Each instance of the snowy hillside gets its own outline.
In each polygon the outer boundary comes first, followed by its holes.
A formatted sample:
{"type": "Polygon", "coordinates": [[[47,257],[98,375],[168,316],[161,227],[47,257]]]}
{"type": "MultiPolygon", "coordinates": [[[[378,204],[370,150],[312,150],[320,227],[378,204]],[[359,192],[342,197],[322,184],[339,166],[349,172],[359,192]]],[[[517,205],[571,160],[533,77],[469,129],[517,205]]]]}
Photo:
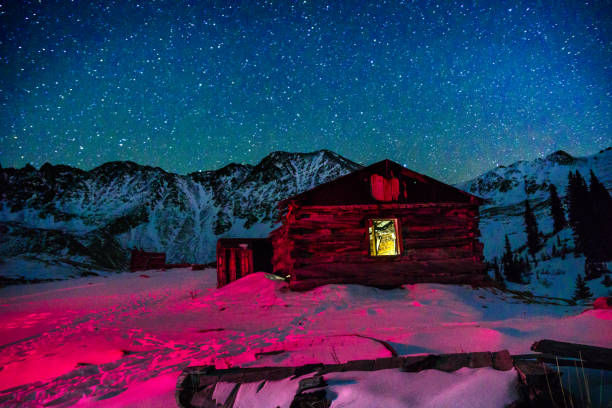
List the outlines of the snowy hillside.
{"type": "Polygon", "coordinates": [[[88,172],[66,166],[45,164],[38,171],[30,166],[19,169],[0,169],[0,258],[2,274],[5,278],[48,279],[85,274],[92,270],[125,268],[129,256],[127,250],[134,247],[166,252],[168,262],[209,262],[213,260],[216,242],[219,237],[232,236],[258,237],[267,235],[274,226],[276,202],[362,167],[325,149],[312,153],[296,153],[274,152],[255,166],[232,164],[218,170],[181,175],[168,173],[163,170],[128,162],[109,162],[88,172]],[[40,270],[40,262],[53,272],[46,276],[26,272],[40,270]]]}
{"type": "MultiPolygon", "coordinates": [[[[578,170],[589,182],[589,173],[591,169],[610,192],[612,189],[612,147],[593,155],[585,157],[573,157],[564,151],[558,151],[544,158],[531,161],[520,161],[507,166],[500,166],[474,179],[455,185],[459,188],[484,198],[489,202],[480,208],[481,217],[480,224],[485,257],[489,261],[501,258],[503,251],[504,235],[508,235],[513,249],[523,256],[527,253],[523,217],[526,194],[535,213],[539,229],[545,239],[545,245],[537,255],[538,264],[532,271],[532,277],[529,286],[515,285],[515,289],[531,290],[536,293],[551,296],[568,296],[572,292],[577,273],[584,274],[584,257],[568,253],[564,259],[557,257],[541,260],[552,255],[552,246],[560,242],[572,251],[574,246],[572,232],[569,227],[556,234],[552,234],[552,219],[550,214],[548,186],[554,184],[563,202],[568,181],[568,172],[578,170]]],[[[607,294],[611,290],[602,286],[600,280],[588,282],[592,290],[599,295],[607,294]]]]}

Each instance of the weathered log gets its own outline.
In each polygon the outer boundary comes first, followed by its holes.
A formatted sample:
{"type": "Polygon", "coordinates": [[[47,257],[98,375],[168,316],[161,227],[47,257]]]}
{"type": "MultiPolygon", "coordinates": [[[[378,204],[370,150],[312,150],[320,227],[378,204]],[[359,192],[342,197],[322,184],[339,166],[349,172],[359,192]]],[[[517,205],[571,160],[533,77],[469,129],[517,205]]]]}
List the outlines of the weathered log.
{"type": "Polygon", "coordinates": [[[546,382],[556,377],[557,381],[559,380],[557,373],[543,364],[530,361],[518,360],[514,364],[519,374],[519,378],[523,384],[536,386],[542,388],[547,386],[546,382]]]}
{"type": "MultiPolygon", "coordinates": [[[[337,240],[333,241],[315,240],[295,240],[292,246],[296,249],[310,251],[318,254],[324,252],[337,252],[350,251],[356,249],[367,249],[369,244],[368,240],[362,239],[357,240],[337,240]]],[[[443,236],[435,238],[415,239],[403,239],[402,242],[404,250],[427,248],[439,248],[454,247],[468,245],[474,246],[474,242],[477,242],[473,233],[454,236],[443,236]]]]}
{"type": "Polygon", "coordinates": [[[449,211],[455,209],[465,209],[472,210],[478,207],[474,204],[453,202],[426,202],[424,203],[391,203],[387,204],[383,203],[376,204],[342,205],[306,205],[299,208],[298,212],[307,211],[319,211],[324,212],[343,211],[348,212],[353,211],[360,212],[366,210],[371,210],[378,211],[382,210],[419,209],[426,212],[428,208],[432,211],[449,211]]]}
{"type": "Polygon", "coordinates": [[[320,271],[320,266],[313,269],[301,268],[294,268],[289,285],[290,289],[298,291],[309,290],[322,285],[331,284],[359,284],[382,288],[391,288],[400,286],[409,283],[445,283],[479,285],[483,285],[487,283],[487,277],[485,273],[472,270],[459,274],[453,273],[396,273],[387,273],[377,270],[377,268],[369,268],[358,273],[342,273],[338,272],[332,273],[328,271],[320,271]]]}
{"type": "MultiPolygon", "coordinates": [[[[289,228],[288,239],[299,241],[317,241],[324,242],[347,241],[360,241],[368,239],[368,229],[364,226],[355,226],[351,228],[330,228],[326,225],[318,229],[314,228],[289,228]]],[[[468,235],[475,237],[480,236],[479,230],[473,225],[448,225],[444,226],[438,225],[417,226],[400,223],[402,237],[405,239],[428,239],[451,238],[459,236],[468,235]]]]}
{"type": "Polygon", "coordinates": [[[549,364],[553,367],[557,365],[559,366],[580,367],[595,369],[610,369],[610,365],[585,360],[577,359],[571,359],[567,358],[559,357],[555,355],[546,353],[540,354],[529,354],[517,355],[513,356],[514,359],[519,360],[531,360],[545,363],[549,364]]]}
{"type": "Polygon", "coordinates": [[[531,350],[538,352],[546,353],[566,357],[570,357],[604,365],[612,369],[612,349],[587,345],[556,341],[547,339],[543,339],[536,342],[531,346],[531,350]]]}
{"type": "Polygon", "coordinates": [[[513,369],[513,362],[512,358],[507,350],[503,350],[501,351],[492,353],[492,360],[493,358],[492,364],[493,368],[503,371],[507,371],[513,369]]]}
{"type": "Polygon", "coordinates": [[[467,259],[477,255],[471,248],[471,244],[458,247],[436,248],[428,248],[404,250],[401,254],[395,257],[377,257],[369,256],[367,248],[356,250],[356,249],[339,252],[334,251],[328,252],[318,252],[314,250],[305,253],[297,251],[292,252],[292,256],[295,261],[294,266],[299,267],[309,265],[315,265],[331,263],[366,263],[368,264],[386,262],[399,263],[417,261],[422,261],[463,259],[467,259]]]}
{"type": "Polygon", "coordinates": [[[476,274],[483,273],[484,267],[482,264],[474,262],[472,258],[466,258],[420,262],[418,261],[402,261],[399,257],[400,261],[396,262],[354,263],[346,263],[340,264],[336,263],[312,265],[307,267],[294,268],[295,274],[301,277],[316,276],[324,277],[341,276],[351,277],[352,276],[367,276],[373,279],[392,279],[392,276],[407,277],[420,277],[425,280],[430,276],[459,276],[465,274],[476,274]]]}
{"type": "MultiPolygon", "coordinates": [[[[494,353],[484,352],[437,355],[411,356],[399,356],[369,360],[356,360],[335,364],[311,364],[295,367],[260,367],[217,369],[213,366],[187,367],[181,374],[177,383],[175,396],[179,407],[217,407],[212,398],[215,384],[220,382],[237,384],[233,387],[234,393],[230,394],[223,406],[230,406],[241,384],[268,381],[275,381],[287,378],[295,379],[313,373],[312,377],[300,380],[297,395],[302,394],[306,395],[316,389],[327,386],[323,376],[330,373],[353,371],[374,371],[388,369],[399,369],[405,372],[415,372],[427,369],[437,369],[447,371],[454,371],[463,367],[486,367],[494,365],[490,355],[509,355],[506,351],[494,353]]],[[[539,367],[534,371],[531,363],[527,363],[526,377],[543,372],[539,367]]]]}
{"type": "Polygon", "coordinates": [[[347,229],[365,227],[367,219],[377,219],[394,218],[399,220],[402,228],[411,226],[422,227],[437,225],[450,228],[454,227],[467,229],[471,228],[474,218],[467,217],[463,219],[455,217],[447,217],[436,215],[402,214],[364,213],[357,217],[347,217],[343,214],[337,214],[335,218],[325,219],[312,218],[297,220],[291,223],[291,228],[309,230],[313,230],[329,228],[334,229],[347,229]]]}
{"type": "Polygon", "coordinates": [[[404,248],[439,248],[453,246],[458,246],[472,244],[476,236],[472,233],[469,233],[461,236],[445,237],[422,239],[404,239],[403,242],[404,248]]]}
{"type": "Polygon", "coordinates": [[[327,252],[340,253],[340,252],[364,249],[368,249],[368,243],[364,240],[357,240],[355,241],[336,241],[332,242],[328,241],[294,241],[294,250],[309,251],[317,254],[327,252]]]}
{"type": "Polygon", "coordinates": [[[332,400],[328,399],[327,393],[328,392],[324,389],[314,391],[305,393],[300,393],[296,394],[289,408],[328,408],[331,406],[332,400]]]}
{"type": "Polygon", "coordinates": [[[570,393],[562,388],[560,374],[556,371],[541,363],[537,363],[532,361],[516,360],[514,365],[519,375],[519,385],[518,389],[520,398],[516,406],[551,408],[565,406],[579,406],[570,393]]]}
{"type": "Polygon", "coordinates": [[[297,394],[302,393],[303,391],[312,389],[326,386],[327,384],[322,375],[316,375],[310,378],[300,379],[297,394]]]}

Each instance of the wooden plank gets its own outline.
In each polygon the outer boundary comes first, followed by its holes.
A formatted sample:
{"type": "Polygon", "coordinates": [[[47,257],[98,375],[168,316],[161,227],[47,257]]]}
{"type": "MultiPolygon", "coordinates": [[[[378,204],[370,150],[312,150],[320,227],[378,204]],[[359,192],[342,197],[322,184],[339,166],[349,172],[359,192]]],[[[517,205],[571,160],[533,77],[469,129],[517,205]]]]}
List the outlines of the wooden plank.
{"type": "Polygon", "coordinates": [[[224,255],[225,249],[217,249],[217,287],[219,288],[227,284],[227,282],[225,276],[226,267],[225,262],[224,255]]]}
{"type": "MultiPolygon", "coordinates": [[[[322,241],[336,241],[367,240],[367,226],[357,226],[342,228],[331,228],[327,225],[321,225],[321,228],[289,228],[289,235],[293,240],[322,241]]],[[[405,238],[417,239],[426,238],[454,237],[466,234],[472,234],[472,236],[480,236],[480,233],[475,223],[438,225],[413,225],[400,221],[401,235],[405,238]]]]}
{"type": "Polygon", "coordinates": [[[544,339],[536,342],[531,346],[531,350],[539,352],[557,355],[565,357],[570,357],[601,364],[606,364],[612,368],[612,349],[581,344],[562,342],[548,339],[544,339]]]}
{"type": "Polygon", "coordinates": [[[460,214],[451,214],[432,210],[425,213],[413,211],[389,211],[383,210],[348,213],[340,211],[328,214],[322,213],[313,213],[306,217],[296,219],[289,224],[292,226],[305,226],[341,222],[345,224],[353,224],[357,226],[365,226],[364,220],[371,218],[397,218],[414,225],[427,225],[448,223],[465,224],[475,221],[476,219],[475,215],[470,213],[460,214]]]}
{"type": "Polygon", "coordinates": [[[313,205],[303,206],[298,209],[303,212],[304,210],[311,211],[319,210],[324,211],[352,210],[361,211],[366,210],[395,209],[415,209],[438,208],[465,208],[472,209],[477,208],[477,205],[468,203],[452,202],[427,202],[423,203],[382,203],[376,204],[354,205],[313,205]]]}
{"type": "Polygon", "coordinates": [[[376,200],[381,201],[385,201],[384,179],[381,175],[375,174],[370,175],[370,190],[372,197],[376,200]]]}
{"type": "Polygon", "coordinates": [[[367,220],[375,218],[394,218],[398,219],[402,229],[409,232],[411,228],[415,231],[423,231],[430,227],[442,230],[451,229],[464,229],[475,230],[477,227],[476,221],[472,218],[467,218],[463,219],[437,216],[422,216],[411,214],[398,214],[379,212],[381,213],[363,214],[358,218],[348,218],[339,213],[335,218],[327,220],[321,220],[316,218],[312,218],[297,220],[290,224],[290,228],[289,235],[302,234],[326,229],[333,230],[354,230],[367,227],[367,220]]]}
{"type": "Polygon", "coordinates": [[[301,278],[291,280],[289,286],[291,290],[299,291],[312,289],[316,287],[328,284],[359,284],[382,288],[391,288],[400,286],[404,284],[423,283],[441,283],[464,284],[476,285],[480,286],[485,285],[487,281],[484,275],[476,275],[469,273],[470,274],[456,275],[430,276],[424,277],[420,275],[405,277],[392,275],[389,279],[369,278],[364,276],[354,277],[317,277],[305,279],[301,278]]]}
{"type": "Polygon", "coordinates": [[[229,282],[233,282],[237,280],[236,269],[236,249],[234,248],[229,248],[226,250],[230,252],[229,261],[229,282]]]}
{"type": "MultiPolygon", "coordinates": [[[[476,235],[470,231],[461,235],[452,235],[446,236],[442,235],[437,237],[429,238],[405,238],[402,243],[404,248],[408,249],[423,248],[441,248],[455,246],[473,245],[476,235]]],[[[301,250],[321,252],[330,251],[341,251],[368,248],[367,238],[363,237],[361,239],[347,240],[308,240],[302,239],[294,241],[294,248],[301,250]]]]}
{"type": "Polygon", "coordinates": [[[370,257],[366,248],[341,251],[340,253],[335,251],[317,252],[314,250],[311,252],[307,252],[308,256],[304,257],[299,256],[303,252],[293,252],[292,254],[295,259],[294,265],[297,267],[305,265],[315,265],[317,264],[354,262],[359,263],[401,262],[410,261],[447,260],[466,258],[470,258],[478,254],[473,252],[471,243],[463,246],[454,246],[443,248],[434,248],[412,249],[404,250],[398,257],[370,257]]]}
{"type": "Polygon", "coordinates": [[[336,206],[312,208],[314,207],[303,207],[296,210],[292,221],[297,221],[310,218],[324,218],[330,215],[341,214],[349,218],[354,217],[359,217],[365,214],[376,214],[381,212],[400,215],[406,214],[421,215],[434,215],[453,218],[463,218],[466,216],[478,216],[477,208],[467,207],[432,206],[416,208],[414,207],[410,208],[397,204],[389,204],[381,203],[375,206],[366,206],[349,208],[336,206]]]}
{"type": "Polygon", "coordinates": [[[484,275],[484,265],[475,261],[471,258],[449,260],[421,262],[397,262],[363,263],[356,262],[339,264],[337,263],[321,264],[294,268],[292,279],[298,280],[316,278],[316,279],[341,278],[353,280],[357,283],[362,282],[392,283],[400,281],[405,282],[435,282],[444,281],[448,282],[471,281],[473,276],[477,281],[481,278],[476,275],[484,275]]]}
{"type": "Polygon", "coordinates": [[[446,247],[467,245],[471,245],[474,240],[475,236],[472,232],[462,236],[450,237],[431,238],[421,239],[410,239],[412,238],[404,239],[403,242],[404,248],[441,248],[446,247]]]}

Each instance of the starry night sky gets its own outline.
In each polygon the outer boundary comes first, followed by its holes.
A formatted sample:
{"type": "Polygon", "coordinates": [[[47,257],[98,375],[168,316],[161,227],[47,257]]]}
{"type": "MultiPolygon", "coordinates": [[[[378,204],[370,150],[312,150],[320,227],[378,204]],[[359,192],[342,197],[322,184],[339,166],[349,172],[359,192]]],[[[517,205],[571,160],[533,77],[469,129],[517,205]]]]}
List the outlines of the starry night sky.
{"type": "Polygon", "coordinates": [[[180,173],[218,168],[230,162],[255,163],[273,150],[308,151],[327,148],[364,165],[387,157],[416,170],[448,182],[463,181],[499,164],[539,157],[562,148],[576,155],[591,154],[612,144],[612,2],[540,1],[536,2],[330,1],[126,1],[11,1],[0,3],[0,162],[4,167],[64,163],[87,169],[112,160],[131,160],[180,173]]]}

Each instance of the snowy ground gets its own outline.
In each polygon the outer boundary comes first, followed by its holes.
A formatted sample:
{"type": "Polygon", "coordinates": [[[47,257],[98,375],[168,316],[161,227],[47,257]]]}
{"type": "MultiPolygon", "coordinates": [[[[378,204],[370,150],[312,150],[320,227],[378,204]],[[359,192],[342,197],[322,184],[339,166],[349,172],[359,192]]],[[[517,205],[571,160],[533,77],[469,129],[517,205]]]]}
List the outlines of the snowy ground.
{"type": "MultiPolygon", "coordinates": [[[[81,278],[67,281],[5,287],[0,290],[0,406],[37,406],[50,403],[54,406],[133,406],[152,407],[173,406],[175,384],[179,372],[188,365],[214,364],[218,367],[268,365],[298,365],[316,362],[330,363],[390,356],[390,352],[374,338],[387,341],[401,354],[439,353],[508,350],[513,354],[530,352],[529,347],[535,340],[546,338],[608,347],[612,346],[612,311],[594,310],[585,307],[527,304],[491,289],[475,290],[469,287],[431,284],[407,285],[400,289],[386,291],[354,285],[331,285],[303,293],[287,292],[285,283],[268,279],[260,272],[220,289],[215,289],[215,270],[176,270],[81,278]]],[[[347,391],[339,388],[332,407],[346,406],[347,391]]],[[[367,389],[371,378],[353,378],[351,389],[367,389]]],[[[491,380],[486,374],[473,374],[465,387],[491,380]]],[[[395,399],[401,401],[418,396],[406,394],[395,399]]]]}

